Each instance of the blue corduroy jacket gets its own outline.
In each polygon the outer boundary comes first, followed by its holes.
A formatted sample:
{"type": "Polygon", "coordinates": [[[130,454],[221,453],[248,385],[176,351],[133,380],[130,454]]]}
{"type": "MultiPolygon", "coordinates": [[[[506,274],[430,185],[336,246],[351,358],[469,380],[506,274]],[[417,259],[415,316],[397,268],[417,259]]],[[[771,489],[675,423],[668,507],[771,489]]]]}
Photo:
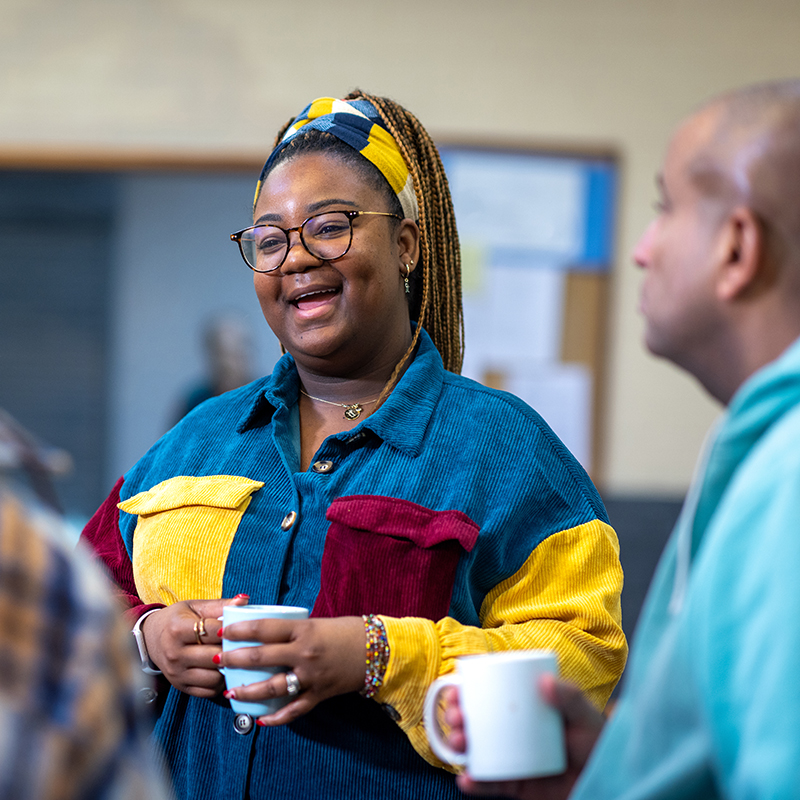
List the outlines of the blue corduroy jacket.
{"type": "Polygon", "coordinates": [[[620,571],[615,539],[598,494],[581,467],[539,416],[521,400],[445,371],[438,353],[424,330],[416,357],[384,405],[354,429],[326,438],[308,471],[299,472],[298,376],[291,355],[282,357],[271,376],[202,404],[165,435],[123,479],[118,532],[132,565],[139,602],[150,603],[247,593],[253,602],[313,607],[325,595],[325,613],[384,613],[393,655],[377,703],[354,694],[327,700],[297,722],[278,728],[254,728],[244,736],[234,730],[234,714],[226,701],[197,699],[171,690],[156,730],[170,764],[180,798],[396,797],[459,798],[451,774],[432,765],[420,719],[423,693],[435,676],[451,670],[458,654],[508,647],[551,647],[559,651],[562,673],[579,681],[601,706],[622,672],[626,650],[619,614],[620,571]]]}

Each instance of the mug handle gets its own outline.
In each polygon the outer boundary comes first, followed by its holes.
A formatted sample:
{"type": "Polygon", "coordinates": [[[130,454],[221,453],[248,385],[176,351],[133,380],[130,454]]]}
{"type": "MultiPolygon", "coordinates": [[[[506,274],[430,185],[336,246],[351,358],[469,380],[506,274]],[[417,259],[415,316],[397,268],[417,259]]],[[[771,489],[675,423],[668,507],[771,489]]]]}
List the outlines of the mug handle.
{"type": "Polygon", "coordinates": [[[467,762],[466,753],[459,753],[449,747],[443,739],[441,729],[437,720],[437,713],[440,693],[448,686],[461,687],[460,677],[457,673],[438,678],[431,684],[426,695],[423,714],[425,727],[432,750],[443,762],[458,766],[465,766],[467,762]]]}

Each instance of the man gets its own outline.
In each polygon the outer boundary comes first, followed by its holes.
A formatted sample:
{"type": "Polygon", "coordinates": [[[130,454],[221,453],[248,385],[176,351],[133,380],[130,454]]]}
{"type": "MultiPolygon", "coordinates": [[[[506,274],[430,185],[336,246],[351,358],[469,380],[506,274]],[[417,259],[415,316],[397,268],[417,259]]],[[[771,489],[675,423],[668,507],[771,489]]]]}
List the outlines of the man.
{"type": "MultiPolygon", "coordinates": [[[[477,784],[463,775],[459,780],[465,792],[509,794],[521,798],[564,798],[574,786],[573,798],[784,798],[800,796],[800,620],[800,527],[797,521],[800,505],[800,79],[736,90],[709,103],[679,127],[669,146],[660,178],[660,211],[635,248],[634,259],[644,271],[641,299],[648,349],[690,371],[727,409],[707,444],[681,515],[656,572],[637,632],[620,701],[606,727],[572,688],[552,680],[542,684],[543,693],[565,716],[570,766],[566,776],[501,784],[477,784]]],[[[456,726],[450,742],[464,746],[460,710],[451,707],[448,720],[456,726]]]]}

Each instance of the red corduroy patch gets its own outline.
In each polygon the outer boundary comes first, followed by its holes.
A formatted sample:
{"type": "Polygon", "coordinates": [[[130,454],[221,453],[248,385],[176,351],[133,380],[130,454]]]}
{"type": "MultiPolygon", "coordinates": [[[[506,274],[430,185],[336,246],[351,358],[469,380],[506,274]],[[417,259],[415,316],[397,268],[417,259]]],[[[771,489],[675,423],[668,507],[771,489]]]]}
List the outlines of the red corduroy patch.
{"type": "Polygon", "coordinates": [[[388,497],[364,495],[337,498],[325,514],[330,523],[322,559],[320,591],[311,616],[326,617],[374,613],[392,616],[412,616],[438,620],[446,616],[449,610],[457,565],[462,552],[472,550],[479,533],[479,527],[464,513],[454,510],[436,511],[405,500],[388,497]]]}

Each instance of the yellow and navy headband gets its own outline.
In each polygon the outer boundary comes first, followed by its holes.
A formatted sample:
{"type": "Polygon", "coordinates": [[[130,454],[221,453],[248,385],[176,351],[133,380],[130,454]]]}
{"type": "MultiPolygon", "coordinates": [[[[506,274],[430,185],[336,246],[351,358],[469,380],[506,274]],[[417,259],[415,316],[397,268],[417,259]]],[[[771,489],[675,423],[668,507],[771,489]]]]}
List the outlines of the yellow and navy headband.
{"type": "Polygon", "coordinates": [[[416,221],[419,216],[417,199],[414,190],[412,178],[395,141],[384,125],[376,109],[368,100],[360,99],[347,101],[330,98],[319,98],[307,106],[295,119],[269,157],[259,177],[254,202],[258,198],[264,178],[279,152],[302,130],[318,130],[327,132],[349,145],[373,164],[383,175],[398,198],[405,217],[416,221]]]}

